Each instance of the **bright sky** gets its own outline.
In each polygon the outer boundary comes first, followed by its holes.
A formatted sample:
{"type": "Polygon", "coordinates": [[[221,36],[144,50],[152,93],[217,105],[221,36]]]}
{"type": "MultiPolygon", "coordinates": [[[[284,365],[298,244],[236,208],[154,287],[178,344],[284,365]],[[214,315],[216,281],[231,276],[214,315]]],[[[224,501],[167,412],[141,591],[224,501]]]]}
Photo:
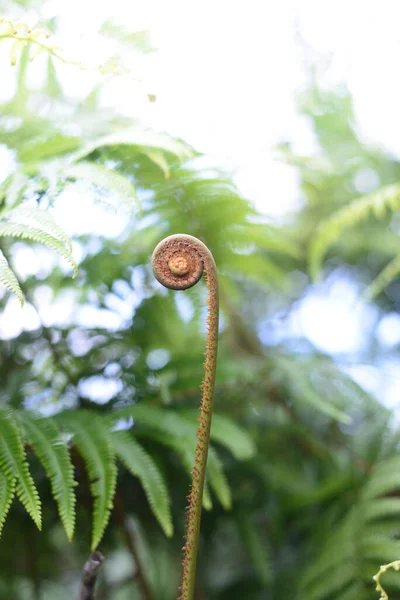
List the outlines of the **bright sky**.
{"type": "MultiPolygon", "coordinates": [[[[147,58],[135,57],[131,66],[134,74],[145,78],[141,86],[127,77],[118,79],[104,89],[103,103],[115,107],[134,118],[141,118],[146,124],[181,137],[209,156],[210,163],[224,166],[231,171],[240,190],[255,203],[260,210],[274,220],[298,205],[299,197],[296,172],[273,159],[273,145],[286,140],[291,141],[297,151],[308,153],[314,150],[315,142],[306,121],[296,114],[295,96],[305,81],[304,59],[297,40],[301,38],[320,56],[332,55],[332,65],[326,75],[327,84],[345,79],[353,95],[359,128],[366,141],[379,145],[400,156],[400,137],[397,124],[400,101],[400,80],[397,74],[400,61],[400,3],[396,0],[335,0],[283,0],[279,2],[264,0],[147,0],[143,2],[120,0],[51,0],[42,4],[42,17],[60,16],[60,45],[89,62],[100,62],[109,48],[102,39],[99,45],[97,34],[100,25],[110,17],[132,30],[149,29],[158,52],[147,58]],[[146,99],[146,92],[156,93],[157,101],[150,104],[146,99]]],[[[356,290],[344,287],[310,297],[298,310],[296,326],[322,350],[333,352],[350,352],[359,349],[363,342],[365,311],[352,312],[356,290]]],[[[71,67],[61,70],[67,92],[74,95],[90,89],[94,78],[71,67]]],[[[63,224],[72,208],[69,204],[59,209],[63,224]]],[[[10,319],[0,318],[0,333],[4,336],[10,319]]],[[[396,341],[400,340],[400,331],[397,325],[396,341]]],[[[4,81],[15,76],[7,72],[4,81]]]]}

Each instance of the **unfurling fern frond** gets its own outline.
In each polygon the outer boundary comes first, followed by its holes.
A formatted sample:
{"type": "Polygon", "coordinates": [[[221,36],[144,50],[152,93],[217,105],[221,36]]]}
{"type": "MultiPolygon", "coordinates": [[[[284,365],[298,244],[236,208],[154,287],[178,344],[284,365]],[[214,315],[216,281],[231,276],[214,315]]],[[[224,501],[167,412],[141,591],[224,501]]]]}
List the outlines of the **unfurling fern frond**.
{"type": "Polygon", "coordinates": [[[10,268],[7,261],[4,256],[0,250],[0,283],[10,291],[16,295],[20,302],[22,307],[24,303],[24,296],[18,281],[12,270],[10,268]]]}
{"type": "Polygon", "coordinates": [[[69,540],[71,540],[73,535],[75,522],[75,501],[73,469],[68,449],[61,437],[61,433],[52,419],[48,418],[36,418],[26,411],[19,411],[18,417],[23,427],[26,439],[32,447],[41,462],[50,481],[53,496],[57,503],[60,516],[69,540]]]}
{"type": "MultiPolygon", "coordinates": [[[[4,409],[0,411],[0,470],[7,479],[7,485],[12,489],[16,480],[16,492],[18,497],[33,520],[39,529],[41,529],[41,505],[38,492],[31,476],[26,458],[20,431],[10,413],[4,409]]],[[[8,511],[9,502],[5,501],[3,505],[8,511]]]]}
{"type": "MultiPolygon", "coordinates": [[[[130,180],[100,164],[89,162],[80,162],[66,167],[63,171],[64,176],[76,180],[82,180],[90,184],[103,190],[121,200],[131,209],[139,204],[135,188],[133,184],[130,180]]],[[[105,202],[113,204],[107,195],[104,199],[105,202]]]]}
{"type": "Polygon", "coordinates": [[[154,514],[158,520],[165,533],[169,538],[173,533],[173,528],[170,509],[170,501],[167,487],[157,466],[153,459],[135,439],[127,431],[117,431],[112,434],[111,438],[113,446],[118,458],[122,462],[126,469],[139,479],[146,493],[150,505],[154,514]]]}
{"type": "Polygon", "coordinates": [[[94,500],[92,546],[93,550],[98,546],[109,520],[115,494],[117,471],[114,451],[107,426],[96,416],[84,411],[72,411],[59,415],[59,421],[66,429],[74,434],[73,441],[85,462],[91,486],[91,490],[94,500]]]}
{"type": "Polygon", "coordinates": [[[393,184],[385,187],[373,193],[355,200],[334,214],[328,219],[321,223],[313,240],[310,247],[309,256],[310,270],[312,277],[316,277],[320,270],[323,259],[328,247],[336,241],[344,230],[357,224],[372,215],[381,218],[388,211],[398,211],[400,208],[400,184],[393,184]]]}

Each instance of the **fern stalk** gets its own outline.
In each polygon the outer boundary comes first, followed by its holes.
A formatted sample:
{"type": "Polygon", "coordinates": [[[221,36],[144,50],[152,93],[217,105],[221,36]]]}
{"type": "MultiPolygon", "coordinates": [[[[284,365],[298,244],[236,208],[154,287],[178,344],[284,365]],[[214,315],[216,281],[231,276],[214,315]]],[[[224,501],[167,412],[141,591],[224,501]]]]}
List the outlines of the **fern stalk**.
{"type": "Polygon", "coordinates": [[[218,340],[219,298],[217,271],[213,256],[207,247],[198,239],[188,235],[178,234],[166,238],[160,242],[154,251],[152,259],[153,272],[158,281],[166,287],[175,290],[185,290],[195,285],[201,279],[204,270],[206,276],[208,292],[207,340],[199,426],[197,432],[197,441],[187,513],[185,543],[183,551],[182,571],[179,600],[192,600],[194,595],[196,568],[202,507],[202,500],[205,480],[211,424],[217,357],[218,340]]]}

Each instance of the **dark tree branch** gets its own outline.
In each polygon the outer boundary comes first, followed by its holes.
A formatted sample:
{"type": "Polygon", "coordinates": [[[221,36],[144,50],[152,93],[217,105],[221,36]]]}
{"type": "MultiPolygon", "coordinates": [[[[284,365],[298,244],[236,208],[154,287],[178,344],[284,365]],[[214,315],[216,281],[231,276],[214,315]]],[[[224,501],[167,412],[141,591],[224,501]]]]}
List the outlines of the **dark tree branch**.
{"type": "Polygon", "coordinates": [[[99,570],[104,559],[103,555],[99,552],[96,551],[90,555],[87,561],[84,566],[82,574],[80,593],[79,594],[78,600],[94,600],[95,598],[94,592],[98,574],[99,570]]]}
{"type": "Polygon", "coordinates": [[[126,545],[133,558],[136,570],[136,578],[138,586],[142,594],[143,600],[152,600],[152,594],[145,577],[144,574],[139,555],[134,534],[127,521],[124,509],[120,495],[117,492],[115,496],[114,505],[114,512],[116,520],[125,539],[126,545]]]}

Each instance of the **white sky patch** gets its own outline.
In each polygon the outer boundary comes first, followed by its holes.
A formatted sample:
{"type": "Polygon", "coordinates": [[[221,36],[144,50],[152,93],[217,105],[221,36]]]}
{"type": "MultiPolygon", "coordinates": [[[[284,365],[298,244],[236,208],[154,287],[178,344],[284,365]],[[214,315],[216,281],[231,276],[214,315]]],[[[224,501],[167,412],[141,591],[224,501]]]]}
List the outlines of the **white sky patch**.
{"type": "Polygon", "coordinates": [[[358,301],[359,291],[356,286],[349,281],[341,279],[310,292],[301,303],[299,307],[292,317],[295,329],[310,340],[318,350],[332,354],[345,353],[356,353],[361,350],[365,342],[365,335],[376,325],[377,315],[377,310],[372,306],[364,304],[358,301]]]}

